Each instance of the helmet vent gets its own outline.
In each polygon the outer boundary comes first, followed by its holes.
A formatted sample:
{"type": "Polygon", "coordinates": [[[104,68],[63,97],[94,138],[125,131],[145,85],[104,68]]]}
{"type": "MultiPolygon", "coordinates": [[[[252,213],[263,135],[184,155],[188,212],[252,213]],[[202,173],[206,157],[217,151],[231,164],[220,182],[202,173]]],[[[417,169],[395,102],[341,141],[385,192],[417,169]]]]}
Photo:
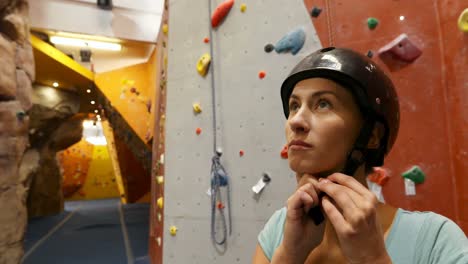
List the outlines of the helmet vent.
{"type": "Polygon", "coordinates": [[[328,48],[324,48],[319,51],[322,53],[324,53],[335,49],[335,47],[326,47],[328,48]]]}

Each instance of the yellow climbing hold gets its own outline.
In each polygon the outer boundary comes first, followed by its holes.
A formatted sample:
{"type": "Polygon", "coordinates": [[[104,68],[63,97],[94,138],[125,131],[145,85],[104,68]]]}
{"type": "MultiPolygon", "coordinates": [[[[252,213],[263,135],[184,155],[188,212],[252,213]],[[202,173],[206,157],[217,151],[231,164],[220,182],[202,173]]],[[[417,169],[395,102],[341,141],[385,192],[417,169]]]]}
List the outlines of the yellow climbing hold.
{"type": "Polygon", "coordinates": [[[166,24],[164,24],[162,28],[164,34],[167,35],[168,31],[168,25],[166,24]]]}
{"type": "Polygon", "coordinates": [[[195,113],[201,113],[202,111],[201,107],[199,103],[194,103],[193,105],[193,109],[195,113]]]}
{"type": "Polygon", "coordinates": [[[458,19],[458,26],[461,31],[467,33],[468,31],[468,8],[466,8],[460,15],[458,19]]]}
{"type": "Polygon", "coordinates": [[[160,209],[164,208],[163,207],[163,197],[161,197],[157,199],[157,204],[160,209]]]}
{"type": "Polygon", "coordinates": [[[211,60],[211,58],[210,54],[206,53],[200,57],[200,58],[197,63],[197,65],[196,67],[199,74],[204,77],[207,74],[211,60]]]}
{"type": "Polygon", "coordinates": [[[164,182],[164,177],[162,176],[157,176],[156,179],[158,184],[163,184],[164,182]]]}
{"type": "Polygon", "coordinates": [[[170,234],[173,236],[175,236],[177,232],[177,227],[175,226],[171,226],[169,230],[170,230],[170,234]]]}
{"type": "Polygon", "coordinates": [[[240,6],[240,11],[244,13],[246,11],[247,7],[248,6],[244,3],[243,2],[240,6]]]}

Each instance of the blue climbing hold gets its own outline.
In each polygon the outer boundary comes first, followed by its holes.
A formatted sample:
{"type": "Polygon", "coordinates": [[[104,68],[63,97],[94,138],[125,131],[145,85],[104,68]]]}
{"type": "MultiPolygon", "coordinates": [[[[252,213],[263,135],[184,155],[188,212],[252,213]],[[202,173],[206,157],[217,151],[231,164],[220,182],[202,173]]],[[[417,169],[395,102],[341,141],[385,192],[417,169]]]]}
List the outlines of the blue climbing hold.
{"type": "Polygon", "coordinates": [[[288,33],[276,43],[275,47],[275,51],[278,53],[286,52],[291,51],[292,54],[295,55],[301,50],[304,44],[306,35],[304,29],[301,27],[297,29],[288,33]]]}

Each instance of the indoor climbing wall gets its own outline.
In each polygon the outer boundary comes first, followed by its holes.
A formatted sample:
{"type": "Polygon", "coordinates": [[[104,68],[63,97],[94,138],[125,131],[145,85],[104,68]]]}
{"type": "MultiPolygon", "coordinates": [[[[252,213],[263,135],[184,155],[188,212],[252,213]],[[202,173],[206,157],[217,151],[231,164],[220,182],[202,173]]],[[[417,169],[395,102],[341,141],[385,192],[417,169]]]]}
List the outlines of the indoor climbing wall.
{"type": "Polygon", "coordinates": [[[332,45],[352,48],[367,54],[370,50],[374,55],[372,59],[389,72],[399,95],[401,115],[400,131],[394,148],[386,161],[384,168],[388,177],[381,187],[386,202],[394,206],[412,210],[433,211],[453,219],[467,234],[468,230],[468,199],[466,195],[468,188],[467,172],[468,136],[468,98],[467,93],[468,77],[466,73],[468,66],[468,0],[415,0],[410,2],[389,0],[381,1],[366,1],[365,5],[359,0],[305,0],[306,9],[311,10],[315,7],[323,10],[319,16],[311,19],[324,46],[332,45]]]}
{"type": "Polygon", "coordinates": [[[87,200],[119,197],[119,194],[111,158],[109,154],[107,146],[95,146],[83,140],[65,150],[57,153],[57,159],[61,169],[63,180],[62,188],[65,200],[87,200]]]}
{"type": "Polygon", "coordinates": [[[165,167],[164,190],[164,232],[163,263],[249,263],[257,242],[257,235],[273,212],[283,206],[287,198],[295,188],[295,176],[280,153],[285,143],[284,128],[285,121],[280,98],[280,85],[293,66],[305,56],[321,46],[310,20],[310,14],[300,0],[254,1],[212,1],[210,14],[208,1],[170,1],[168,72],[165,155],[161,160],[165,167]],[[222,151],[220,162],[229,176],[230,196],[230,207],[227,201],[226,187],[220,187],[223,199],[221,204],[216,198],[215,238],[220,243],[223,234],[222,217],[219,212],[224,210],[229,230],[229,210],[232,217],[232,233],[221,246],[215,246],[211,237],[212,192],[208,192],[211,180],[210,170],[214,153],[214,135],[216,135],[217,145],[222,151]],[[213,131],[213,105],[216,113],[216,132],[213,131]],[[214,76],[215,104],[212,103],[212,80],[214,76]],[[267,183],[260,192],[264,179],[267,183]],[[213,13],[214,20],[209,19],[213,13]]]}

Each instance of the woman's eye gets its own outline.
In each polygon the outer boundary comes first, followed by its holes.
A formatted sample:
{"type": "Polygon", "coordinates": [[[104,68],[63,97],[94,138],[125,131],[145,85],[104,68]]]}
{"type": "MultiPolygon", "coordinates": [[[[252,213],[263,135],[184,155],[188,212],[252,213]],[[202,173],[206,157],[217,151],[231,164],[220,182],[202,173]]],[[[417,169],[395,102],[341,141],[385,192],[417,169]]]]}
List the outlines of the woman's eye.
{"type": "Polygon", "coordinates": [[[290,104],[289,109],[290,111],[294,111],[298,110],[299,106],[300,105],[295,102],[294,102],[290,104]]]}
{"type": "Polygon", "coordinates": [[[331,106],[331,104],[326,100],[322,99],[318,102],[317,107],[319,109],[323,109],[330,108],[331,106]]]}

